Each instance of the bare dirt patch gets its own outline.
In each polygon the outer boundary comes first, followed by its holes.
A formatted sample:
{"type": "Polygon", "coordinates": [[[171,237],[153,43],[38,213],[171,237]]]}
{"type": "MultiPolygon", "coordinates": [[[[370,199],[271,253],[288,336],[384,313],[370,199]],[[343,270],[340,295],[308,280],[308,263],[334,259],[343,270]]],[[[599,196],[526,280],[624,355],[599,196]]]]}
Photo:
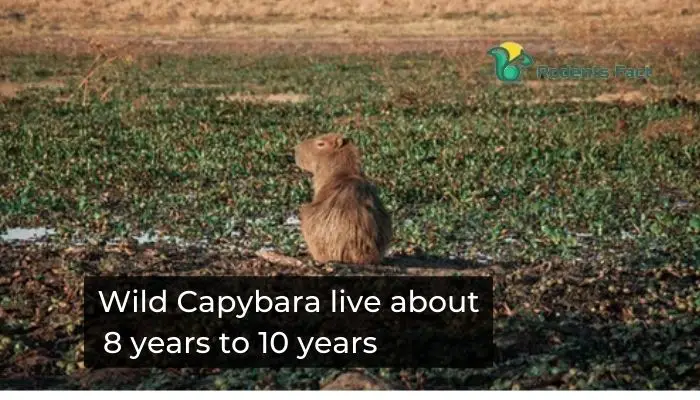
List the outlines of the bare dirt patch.
{"type": "Polygon", "coordinates": [[[647,141],[654,141],[666,137],[676,137],[683,141],[689,141],[700,136],[700,122],[689,116],[687,117],[663,120],[649,122],[640,135],[647,141]]]}
{"type": "Polygon", "coordinates": [[[594,101],[604,103],[615,103],[619,102],[623,103],[640,104],[644,104],[649,98],[646,94],[641,91],[637,90],[622,92],[612,93],[604,93],[599,95],[594,98],[594,101]]]}
{"type": "Polygon", "coordinates": [[[577,81],[565,81],[543,80],[537,80],[535,81],[528,81],[523,84],[528,87],[536,90],[545,89],[552,87],[573,86],[579,85],[581,83],[577,81]]]}
{"type": "Polygon", "coordinates": [[[679,98],[692,100],[692,93],[689,97],[687,93],[668,87],[661,87],[649,86],[642,89],[623,89],[613,92],[606,92],[590,97],[567,96],[557,97],[553,97],[541,96],[531,100],[517,101],[514,103],[519,104],[524,103],[530,105],[557,104],[566,103],[596,103],[613,104],[636,105],[643,105],[655,101],[671,100],[679,98]]]}
{"type": "MultiPolygon", "coordinates": [[[[642,139],[648,142],[652,142],[667,137],[677,138],[684,143],[693,141],[700,137],[700,122],[697,121],[697,117],[688,116],[678,118],[650,121],[639,133],[642,139]]],[[[625,138],[630,133],[628,123],[623,118],[616,122],[614,129],[599,134],[598,139],[600,142],[615,143],[625,138]]]]}
{"type": "Polygon", "coordinates": [[[189,83],[185,82],[187,83],[181,83],[178,87],[185,88],[206,89],[211,89],[224,88],[227,86],[223,84],[218,84],[196,83],[189,83]]]}
{"type": "Polygon", "coordinates": [[[61,88],[65,87],[65,83],[58,80],[48,80],[44,81],[26,83],[8,82],[0,82],[0,99],[5,98],[15,98],[20,92],[31,89],[48,89],[61,88]]]}
{"type": "Polygon", "coordinates": [[[0,82],[0,98],[14,98],[24,88],[21,84],[9,82],[0,82]]]}
{"type": "Polygon", "coordinates": [[[308,95],[292,93],[283,93],[279,94],[263,94],[259,95],[245,94],[235,94],[223,96],[218,96],[217,100],[221,101],[238,102],[267,103],[298,103],[306,101],[309,97],[308,95]]]}

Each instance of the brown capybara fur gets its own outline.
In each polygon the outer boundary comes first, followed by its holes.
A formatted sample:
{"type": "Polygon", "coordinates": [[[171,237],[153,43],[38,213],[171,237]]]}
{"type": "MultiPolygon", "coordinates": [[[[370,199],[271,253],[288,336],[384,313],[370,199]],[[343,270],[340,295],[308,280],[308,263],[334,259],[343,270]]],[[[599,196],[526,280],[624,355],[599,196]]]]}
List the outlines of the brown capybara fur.
{"type": "Polygon", "coordinates": [[[304,141],[295,148],[295,162],[303,170],[311,173],[314,193],[312,202],[300,206],[301,231],[313,259],[318,262],[335,262],[355,264],[377,264],[381,262],[392,239],[392,219],[381,202],[375,187],[364,175],[361,165],[361,156],[358,149],[349,139],[337,134],[328,134],[304,141]]]}

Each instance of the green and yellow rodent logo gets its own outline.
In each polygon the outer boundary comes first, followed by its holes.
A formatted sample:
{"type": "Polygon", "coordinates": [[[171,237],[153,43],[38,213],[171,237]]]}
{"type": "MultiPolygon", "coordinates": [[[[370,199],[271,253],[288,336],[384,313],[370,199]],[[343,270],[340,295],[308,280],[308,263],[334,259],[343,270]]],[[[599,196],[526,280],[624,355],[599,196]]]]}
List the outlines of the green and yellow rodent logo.
{"type": "Polygon", "coordinates": [[[514,83],[520,82],[521,68],[526,68],[534,63],[533,57],[526,53],[520,44],[511,41],[507,41],[502,43],[498,46],[490,49],[486,54],[493,56],[495,63],[495,72],[498,79],[503,82],[514,83]]]}

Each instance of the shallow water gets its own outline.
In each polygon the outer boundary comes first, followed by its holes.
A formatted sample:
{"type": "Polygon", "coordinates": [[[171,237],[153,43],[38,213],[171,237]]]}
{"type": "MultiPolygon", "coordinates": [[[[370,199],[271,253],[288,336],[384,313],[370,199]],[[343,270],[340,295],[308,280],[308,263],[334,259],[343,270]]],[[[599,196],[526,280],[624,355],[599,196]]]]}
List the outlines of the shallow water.
{"type": "Polygon", "coordinates": [[[49,236],[55,235],[56,231],[51,228],[40,227],[38,228],[11,228],[7,230],[4,234],[0,235],[0,241],[39,241],[45,239],[49,236]]]}
{"type": "MultiPolygon", "coordinates": [[[[0,236],[0,242],[14,242],[18,241],[23,242],[41,242],[56,234],[56,229],[44,227],[32,228],[26,228],[18,227],[16,228],[10,228],[0,236]]],[[[143,233],[133,237],[139,244],[148,244],[163,241],[173,241],[177,244],[182,244],[186,242],[182,239],[177,237],[165,236],[160,236],[156,234],[143,233]]],[[[82,240],[76,240],[75,244],[82,244],[82,240]]]]}

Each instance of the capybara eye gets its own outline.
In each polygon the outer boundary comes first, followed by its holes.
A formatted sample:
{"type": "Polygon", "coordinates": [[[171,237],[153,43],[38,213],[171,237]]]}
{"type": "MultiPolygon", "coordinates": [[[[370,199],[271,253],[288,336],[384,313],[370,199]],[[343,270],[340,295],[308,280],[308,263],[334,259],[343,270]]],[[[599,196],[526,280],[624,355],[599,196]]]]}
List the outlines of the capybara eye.
{"type": "Polygon", "coordinates": [[[317,147],[321,148],[325,146],[325,142],[323,141],[318,141],[317,143],[317,147]]]}

